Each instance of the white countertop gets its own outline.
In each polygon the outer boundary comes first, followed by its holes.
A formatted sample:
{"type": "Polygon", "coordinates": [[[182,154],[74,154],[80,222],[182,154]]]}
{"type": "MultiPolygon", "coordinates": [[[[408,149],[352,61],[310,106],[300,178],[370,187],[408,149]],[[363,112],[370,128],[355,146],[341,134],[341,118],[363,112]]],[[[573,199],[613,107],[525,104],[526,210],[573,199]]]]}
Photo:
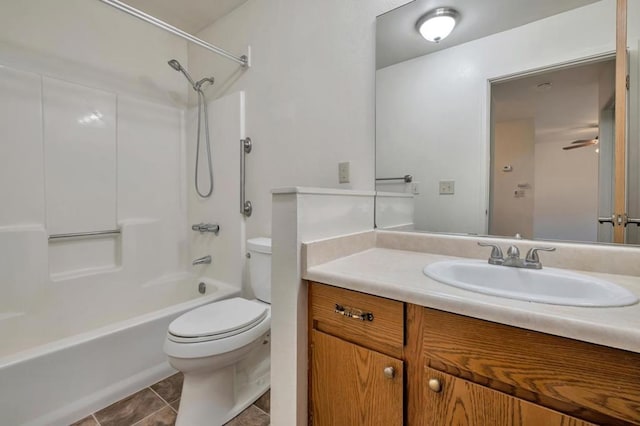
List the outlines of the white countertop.
{"type": "MultiPolygon", "coordinates": [[[[422,271],[427,264],[442,260],[456,259],[455,257],[410,251],[380,248],[372,248],[303,270],[303,278],[357,291],[463,315],[537,331],[627,350],[640,353],[640,303],[625,307],[603,308],[560,306],[515,300],[476,293],[443,284],[425,276],[422,271]]],[[[582,273],[613,282],[628,289],[640,296],[640,277],[579,271],[582,273]]]]}

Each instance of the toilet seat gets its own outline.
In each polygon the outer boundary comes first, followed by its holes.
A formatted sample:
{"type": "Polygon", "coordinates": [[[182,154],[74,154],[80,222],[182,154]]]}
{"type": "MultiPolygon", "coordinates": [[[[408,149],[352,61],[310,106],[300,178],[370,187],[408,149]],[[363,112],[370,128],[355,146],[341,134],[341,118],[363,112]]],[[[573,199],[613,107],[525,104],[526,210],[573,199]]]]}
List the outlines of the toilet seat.
{"type": "Polygon", "coordinates": [[[254,327],[266,318],[268,310],[267,306],[261,303],[237,297],[202,306],[187,313],[174,320],[169,326],[168,333],[168,339],[178,343],[192,343],[212,341],[226,338],[240,334],[254,327]]]}
{"type": "Polygon", "coordinates": [[[271,306],[255,300],[251,302],[264,306],[267,310],[266,315],[262,320],[257,322],[254,326],[237,334],[222,339],[202,341],[187,340],[186,342],[175,342],[171,334],[167,332],[167,336],[164,342],[164,351],[169,357],[189,359],[216,356],[235,351],[245,346],[250,345],[258,341],[262,341],[262,337],[269,333],[271,326],[271,306]]]}

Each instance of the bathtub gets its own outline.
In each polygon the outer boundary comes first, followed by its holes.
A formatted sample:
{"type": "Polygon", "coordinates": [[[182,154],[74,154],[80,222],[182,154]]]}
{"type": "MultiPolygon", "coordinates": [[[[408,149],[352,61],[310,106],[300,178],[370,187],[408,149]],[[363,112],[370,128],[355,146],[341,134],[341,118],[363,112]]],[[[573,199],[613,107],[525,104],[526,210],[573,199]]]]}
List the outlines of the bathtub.
{"type": "Polygon", "coordinates": [[[78,306],[69,310],[69,303],[46,303],[52,308],[36,314],[16,312],[0,312],[0,426],[36,426],[68,425],[85,416],[174,373],[167,361],[162,348],[168,324],[179,315],[198,306],[238,295],[240,288],[212,280],[180,277],[160,280],[142,285],[143,297],[133,295],[119,305],[95,300],[90,307],[78,306]],[[206,282],[206,294],[200,295],[198,291],[198,282],[206,282]]]}

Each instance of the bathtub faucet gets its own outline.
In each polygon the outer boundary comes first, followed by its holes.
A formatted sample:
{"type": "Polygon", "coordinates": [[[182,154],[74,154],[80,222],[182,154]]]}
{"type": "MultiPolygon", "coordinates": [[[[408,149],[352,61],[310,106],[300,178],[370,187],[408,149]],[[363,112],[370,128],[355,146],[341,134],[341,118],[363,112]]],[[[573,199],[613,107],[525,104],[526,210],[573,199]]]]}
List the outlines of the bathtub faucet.
{"type": "Polygon", "coordinates": [[[216,224],[206,223],[198,223],[200,224],[196,224],[192,225],[192,230],[197,231],[201,233],[207,232],[211,232],[215,234],[216,235],[218,235],[220,228],[220,226],[216,224]]]}
{"type": "Polygon", "coordinates": [[[210,264],[212,263],[212,259],[210,255],[208,255],[194,260],[192,263],[192,265],[208,264],[210,264]]]}

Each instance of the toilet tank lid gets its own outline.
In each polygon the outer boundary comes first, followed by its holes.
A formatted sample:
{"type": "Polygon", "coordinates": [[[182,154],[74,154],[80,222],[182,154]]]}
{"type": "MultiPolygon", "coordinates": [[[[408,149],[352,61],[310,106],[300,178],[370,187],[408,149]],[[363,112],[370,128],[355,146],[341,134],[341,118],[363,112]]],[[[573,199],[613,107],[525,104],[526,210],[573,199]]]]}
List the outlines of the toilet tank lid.
{"type": "Polygon", "coordinates": [[[247,240],[247,248],[249,251],[253,251],[262,253],[266,253],[270,254],[272,252],[271,247],[271,238],[263,237],[253,238],[247,240]]]}

